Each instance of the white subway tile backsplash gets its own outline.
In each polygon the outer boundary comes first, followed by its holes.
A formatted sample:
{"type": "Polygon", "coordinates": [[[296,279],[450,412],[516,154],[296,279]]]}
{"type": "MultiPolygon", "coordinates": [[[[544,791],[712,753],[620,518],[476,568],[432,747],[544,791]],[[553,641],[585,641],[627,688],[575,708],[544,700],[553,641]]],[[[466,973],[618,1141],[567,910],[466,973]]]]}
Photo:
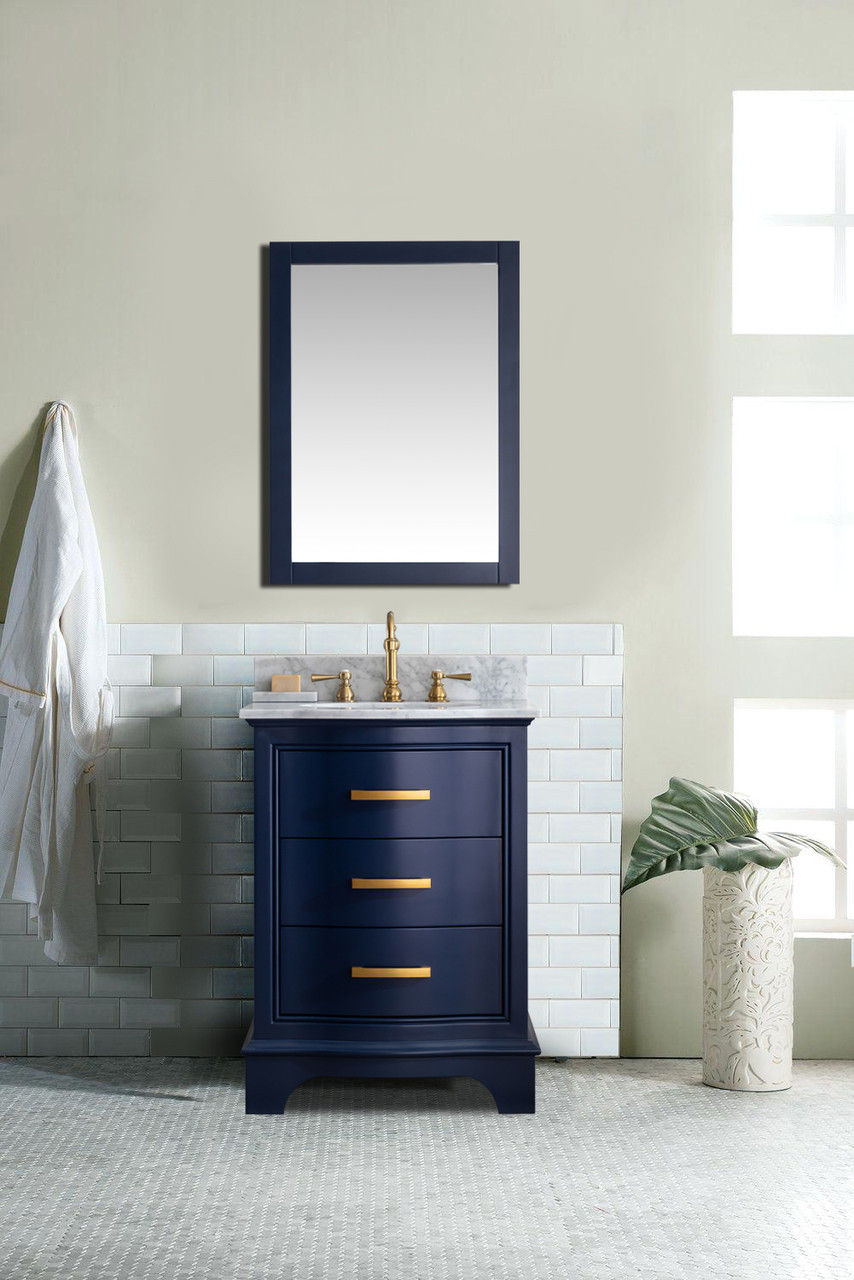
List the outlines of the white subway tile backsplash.
{"type": "Polygon", "coordinates": [[[610,840],[611,830],[609,816],[605,814],[552,814],[549,821],[549,839],[562,842],[581,843],[606,842],[610,840]]]}
{"type": "Polygon", "coordinates": [[[545,750],[528,750],[528,775],[529,781],[544,781],[549,779],[549,752],[545,750]]]}
{"type": "Polygon", "coordinates": [[[108,677],[113,685],[147,685],[151,684],[152,658],[148,655],[110,655],[107,661],[107,671],[108,677]]]}
{"type": "Polygon", "coordinates": [[[121,629],[121,654],[140,654],[144,655],[165,654],[180,654],[182,650],[181,624],[122,624],[121,629]]]}
{"type": "Polygon", "coordinates": [[[583,684],[588,685],[620,685],[623,677],[623,656],[606,656],[590,655],[583,658],[583,684]]]}
{"type": "Polygon", "coordinates": [[[306,654],[365,654],[367,650],[367,624],[345,623],[331,624],[306,624],[306,654]]]}
{"type": "Polygon", "coordinates": [[[241,752],[236,750],[183,750],[182,755],[182,775],[184,779],[207,780],[240,780],[242,771],[242,759],[241,752]]]}
{"type": "Polygon", "coordinates": [[[124,749],[121,754],[122,773],[125,778],[140,779],[177,779],[181,777],[181,753],[174,749],[124,749]]]}
{"type": "Polygon", "coordinates": [[[23,966],[15,966],[0,967],[0,997],[22,997],[28,995],[28,976],[29,970],[23,966]]]}
{"type": "Polygon", "coordinates": [[[568,749],[577,748],[579,744],[579,720],[572,718],[555,718],[553,710],[550,717],[534,720],[529,729],[529,745],[533,748],[563,748],[568,749]]]}
{"type": "Polygon", "coordinates": [[[582,718],[579,723],[579,744],[582,749],[595,748],[613,748],[619,746],[622,740],[622,721],[618,718],[609,717],[605,718],[582,718]]]}
{"type": "Polygon", "coordinates": [[[552,689],[551,704],[551,713],[556,716],[577,717],[594,717],[609,716],[611,712],[611,687],[560,687],[552,689]]]}
{"type": "Polygon", "coordinates": [[[107,651],[108,655],[120,654],[121,650],[121,628],[119,624],[107,624],[107,651]]]}
{"type": "Polygon", "coordinates": [[[529,686],[545,685],[556,686],[568,685],[573,686],[582,684],[582,658],[578,656],[531,656],[528,661],[528,680],[529,686]]]}
{"type": "Polygon", "coordinates": [[[581,993],[584,998],[619,1000],[620,989],[619,970],[612,968],[597,967],[581,969],[581,993]]]}
{"type": "Polygon", "coordinates": [[[150,722],[147,717],[131,718],[124,718],[116,715],[113,722],[113,730],[112,743],[115,748],[128,747],[146,748],[150,745],[150,722]]]}
{"type": "Polygon", "coordinates": [[[90,982],[90,970],[86,967],[59,964],[48,966],[37,966],[30,969],[26,994],[34,997],[85,996],[89,994],[90,982]]]}
{"type": "Polygon", "coordinates": [[[151,720],[150,746],[154,748],[192,748],[199,749],[210,748],[212,744],[211,718],[193,718],[185,716],[158,718],[151,720]]]}
{"type": "Polygon", "coordinates": [[[59,998],[59,1026],[79,1028],[102,1027],[117,1027],[119,1023],[119,1000],[111,998],[59,998]]]}
{"type": "Polygon", "coordinates": [[[580,1032],[580,1052],[582,1056],[619,1056],[619,1031],[615,1029],[596,1029],[582,1028],[580,1032]]]}
{"type": "Polygon", "coordinates": [[[213,657],[206,655],[155,655],[152,660],[152,684],[159,686],[210,685],[213,681],[213,657]]]}
{"type": "MultiPolygon", "coordinates": [[[[368,624],[208,624],[110,627],[109,637],[118,716],[108,766],[110,773],[104,883],[99,887],[100,967],[57,966],[48,961],[19,904],[0,904],[0,1052],[115,1053],[236,1052],[251,1009],[253,948],[253,732],[236,714],[254,686],[255,656],[380,652],[386,629],[378,619],[368,624]]],[[[530,696],[544,713],[531,727],[529,739],[530,1008],[544,1053],[564,1056],[587,1052],[617,1053],[618,1010],[622,629],[605,624],[399,624],[402,657],[424,651],[464,657],[492,651],[526,655],[530,696]],[[587,1026],[574,1006],[588,1006],[586,1018],[608,1017],[603,1025],[587,1026]]]]}
{"type": "Polygon", "coordinates": [[[243,704],[242,689],[234,687],[188,687],[182,690],[181,713],[184,717],[236,717],[243,704]]]}
{"type": "Polygon", "coordinates": [[[612,624],[552,624],[552,653],[557,654],[610,654],[614,652],[614,630],[612,624]]]}
{"type": "Polygon", "coordinates": [[[214,683],[218,685],[245,685],[254,683],[254,657],[248,656],[226,656],[214,656],[213,663],[213,669],[214,683]]]}
{"type": "Polygon", "coordinates": [[[584,875],[553,875],[549,877],[550,884],[549,901],[555,903],[606,903],[610,901],[610,878],[606,876],[584,875]]]}
{"type": "MultiPolygon", "coordinates": [[[[424,654],[429,651],[428,630],[427,624],[410,624],[402,623],[396,625],[396,634],[401,646],[401,652],[405,654],[424,654]]],[[[369,624],[367,628],[367,652],[371,654],[380,654],[384,653],[383,644],[386,637],[386,626],[382,624],[369,624]]]]}
{"type": "Polygon", "coordinates": [[[619,875],[621,868],[621,846],[617,843],[603,843],[599,844],[581,844],[580,869],[583,874],[596,874],[619,875]]]}
{"type": "Polygon", "coordinates": [[[89,1055],[94,1056],[148,1056],[150,1051],[150,1034],[148,1030],[139,1030],[135,1031],[125,1030],[94,1029],[89,1032],[89,1055]]]}
{"type": "Polygon", "coordinates": [[[122,717],[137,717],[179,716],[181,712],[181,688],[123,686],[119,691],[119,712],[122,717]]]}
{"type": "Polygon", "coordinates": [[[549,1001],[545,999],[537,999],[529,997],[528,1008],[528,1012],[535,1030],[548,1027],[549,1015],[549,1001]]]}
{"type": "Polygon", "coordinates": [[[32,1057],[43,1056],[84,1056],[88,1055],[89,1031],[84,1029],[42,1029],[32,1028],[27,1033],[27,1054],[32,1057]]]}
{"type": "Polygon", "coordinates": [[[550,689],[546,686],[529,686],[527,695],[529,704],[537,707],[540,716],[547,717],[550,711],[550,689]]]}
{"type": "Polygon", "coordinates": [[[529,872],[539,874],[555,874],[572,875],[577,874],[580,868],[580,848],[579,844],[556,843],[529,843],[528,854],[529,872]]]}
{"type": "Polygon", "coordinates": [[[549,904],[530,904],[528,910],[528,918],[529,932],[548,934],[549,936],[561,934],[577,934],[579,930],[579,906],[572,904],[549,904]]]}
{"type": "Polygon", "coordinates": [[[579,807],[579,783],[573,782],[546,781],[529,783],[528,794],[529,813],[541,812],[550,813],[578,812],[579,807]]]}
{"type": "Polygon", "coordinates": [[[542,1056],[559,1058],[570,1057],[576,1057],[580,1055],[580,1032],[578,1028],[542,1029],[537,1028],[537,1034],[542,1056]]]}
{"type": "Polygon", "coordinates": [[[0,998],[0,1027],[54,1027],[58,1025],[58,1001],[54,998],[33,998],[29,997],[17,998],[0,998]]]}
{"type": "Polygon", "coordinates": [[[545,813],[533,813],[529,812],[528,819],[528,838],[529,842],[541,843],[549,841],[549,816],[545,813]]]}
{"type": "Polygon", "coordinates": [[[610,813],[619,808],[621,803],[622,789],[622,782],[581,782],[580,787],[580,807],[582,812],[610,813]]]}
{"type": "Polygon", "coordinates": [[[582,997],[582,970],[573,968],[530,967],[529,972],[529,995],[534,998],[557,999],[575,999],[582,997]]]}
{"type": "Polygon", "coordinates": [[[490,653],[489,624],[429,624],[429,652],[433,653],[470,655],[481,655],[490,653]]]}
{"type": "Polygon", "coordinates": [[[552,1000],[550,1012],[550,1025],[554,1027],[593,1028],[610,1027],[610,1003],[606,1000],[578,999],[576,1000],[552,1000]]]}
{"type": "Polygon", "coordinates": [[[492,624],[490,635],[490,652],[494,654],[509,654],[534,655],[549,654],[551,650],[551,624],[532,623],[530,624],[492,624]]]}
{"type": "Polygon", "coordinates": [[[582,781],[611,779],[611,753],[607,751],[556,750],[551,752],[550,767],[550,778],[557,780],[578,780],[582,781]]]}
{"type": "Polygon", "coordinates": [[[620,912],[619,903],[609,905],[584,905],[579,908],[579,932],[586,934],[619,934],[620,912]]]}
{"type": "Polygon", "coordinates": [[[151,998],[136,999],[131,997],[119,999],[121,1028],[179,1027],[180,1023],[180,1002],[175,1000],[163,1000],[151,998]]]}
{"type": "Polygon", "coordinates": [[[144,997],[149,995],[151,980],[151,969],[142,967],[138,968],[104,967],[91,969],[90,994],[94,997],[112,997],[131,996],[144,997]]]}
{"type": "Polygon", "coordinates": [[[546,875],[528,875],[528,903],[545,903],[549,901],[549,877],[546,875]]]}
{"type": "Polygon", "coordinates": [[[606,937],[592,936],[582,936],[570,937],[550,937],[549,944],[549,964],[553,967],[609,967],[611,963],[610,939],[606,937]]]}
{"type": "MultiPolygon", "coordinates": [[[[305,625],[301,623],[281,623],[277,624],[247,624],[245,628],[245,654],[273,655],[304,654],[306,640],[305,625]]],[[[249,678],[254,681],[254,668],[249,678]]]]}
{"type": "Polygon", "coordinates": [[[242,654],[244,650],[244,626],[240,624],[184,624],[183,629],[183,654],[242,654]]]}

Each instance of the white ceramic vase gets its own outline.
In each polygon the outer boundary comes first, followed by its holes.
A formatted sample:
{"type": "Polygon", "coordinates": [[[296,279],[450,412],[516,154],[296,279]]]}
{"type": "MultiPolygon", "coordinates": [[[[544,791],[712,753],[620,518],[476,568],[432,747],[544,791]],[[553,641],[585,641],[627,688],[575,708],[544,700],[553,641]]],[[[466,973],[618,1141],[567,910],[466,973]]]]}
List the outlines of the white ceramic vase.
{"type": "Polygon", "coordinates": [[[791,1087],[793,996],[792,865],[788,859],[775,869],[765,869],[752,864],[735,873],[704,867],[703,932],[704,1009],[703,1014],[703,1083],[714,1087],[742,1091],[776,1091],[791,1087]]]}

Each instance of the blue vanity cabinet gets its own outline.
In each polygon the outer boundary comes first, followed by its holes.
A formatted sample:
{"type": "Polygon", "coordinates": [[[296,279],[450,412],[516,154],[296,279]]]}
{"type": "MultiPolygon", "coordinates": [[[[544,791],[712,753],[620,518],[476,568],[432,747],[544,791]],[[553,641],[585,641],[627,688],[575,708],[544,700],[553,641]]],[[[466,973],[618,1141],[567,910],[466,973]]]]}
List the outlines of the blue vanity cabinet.
{"type": "Polygon", "coordinates": [[[255,1016],[245,1044],[247,1113],[281,1113],[292,1090],[312,1076],[387,1077],[472,1076],[490,1088],[502,1113],[534,1111],[534,1059],[539,1050],[527,1013],[527,718],[443,720],[434,713],[421,720],[378,714],[375,719],[336,717],[252,718],[255,734],[255,1016]]]}

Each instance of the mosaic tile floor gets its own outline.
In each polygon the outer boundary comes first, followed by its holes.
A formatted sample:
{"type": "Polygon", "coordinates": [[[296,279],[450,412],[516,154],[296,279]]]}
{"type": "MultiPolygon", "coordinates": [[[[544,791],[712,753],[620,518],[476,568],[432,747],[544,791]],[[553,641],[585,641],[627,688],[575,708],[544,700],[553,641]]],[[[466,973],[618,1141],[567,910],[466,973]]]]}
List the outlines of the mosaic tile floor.
{"type": "Polygon", "coordinates": [[[587,1060],[538,1064],[538,1115],[499,1118],[488,1094],[474,1082],[311,1082],[295,1094],[284,1117],[246,1117],[242,1111],[242,1062],[228,1059],[56,1059],[0,1060],[0,1272],[4,1280],[267,1280],[442,1280],[527,1277],[582,1280],[713,1280],[849,1280],[854,1273],[854,1063],[799,1063],[791,1093],[742,1096],[703,1088],[696,1062],[587,1060]]]}

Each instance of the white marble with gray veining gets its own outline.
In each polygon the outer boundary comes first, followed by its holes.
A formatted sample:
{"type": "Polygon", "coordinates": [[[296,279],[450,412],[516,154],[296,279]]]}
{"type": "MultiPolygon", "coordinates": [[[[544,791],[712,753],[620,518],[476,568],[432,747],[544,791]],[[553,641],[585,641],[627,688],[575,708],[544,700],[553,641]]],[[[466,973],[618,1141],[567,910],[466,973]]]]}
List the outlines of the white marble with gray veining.
{"type": "Polygon", "coordinates": [[[379,718],[395,720],[451,719],[455,720],[474,719],[511,719],[530,720],[540,715],[538,708],[524,701],[496,701],[486,702],[460,701],[453,703],[410,702],[390,703],[380,701],[352,702],[322,702],[275,704],[265,703],[248,705],[239,712],[240,717],[251,722],[300,718],[331,720],[373,720],[379,718]]]}
{"type": "MultiPolygon", "coordinates": [[[[438,669],[446,673],[471,672],[472,682],[445,680],[445,687],[450,703],[525,703],[527,698],[527,661],[525,657],[500,655],[408,654],[402,651],[398,655],[398,679],[405,703],[425,703],[431,683],[431,671],[438,669]]],[[[357,703],[380,700],[385,676],[385,655],[292,655],[255,658],[255,690],[269,692],[273,674],[300,674],[304,688],[318,689],[321,704],[333,701],[339,684],[334,680],[311,683],[311,674],[333,674],[345,669],[351,671],[351,682],[357,703]]]]}

